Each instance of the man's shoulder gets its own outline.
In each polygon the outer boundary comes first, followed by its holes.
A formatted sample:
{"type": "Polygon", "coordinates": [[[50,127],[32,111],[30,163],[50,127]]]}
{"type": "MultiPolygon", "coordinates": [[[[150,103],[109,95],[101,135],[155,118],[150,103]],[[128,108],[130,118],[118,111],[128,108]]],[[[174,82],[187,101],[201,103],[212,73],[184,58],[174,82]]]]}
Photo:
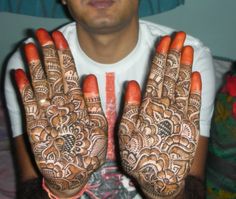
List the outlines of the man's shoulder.
{"type": "Polygon", "coordinates": [[[168,33],[168,35],[175,31],[175,30],[171,28],[160,24],[145,20],[140,19],[139,22],[141,28],[150,31],[150,33],[154,34],[155,36],[155,34],[162,35],[167,35],[168,33]]]}
{"type": "Polygon", "coordinates": [[[69,23],[68,23],[59,28],[58,30],[63,33],[64,36],[66,37],[71,34],[76,34],[76,23],[75,22],[71,22],[69,23]]]}
{"type": "MultiPolygon", "coordinates": [[[[151,38],[156,39],[159,37],[167,35],[172,35],[176,32],[180,31],[184,31],[185,32],[184,30],[179,30],[166,26],[149,21],[145,20],[141,20],[139,21],[140,27],[145,36],[147,36],[151,38]]],[[[186,31],[187,36],[186,38],[185,45],[190,45],[195,48],[197,49],[199,48],[203,48],[204,46],[202,42],[197,38],[190,35],[186,31]]]]}

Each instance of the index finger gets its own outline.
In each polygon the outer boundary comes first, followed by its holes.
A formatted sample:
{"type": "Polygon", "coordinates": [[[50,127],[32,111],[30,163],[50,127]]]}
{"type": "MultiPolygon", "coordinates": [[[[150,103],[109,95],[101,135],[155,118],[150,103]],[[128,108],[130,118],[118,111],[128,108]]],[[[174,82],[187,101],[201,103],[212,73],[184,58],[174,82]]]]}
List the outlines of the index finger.
{"type": "Polygon", "coordinates": [[[56,93],[63,93],[63,86],[61,70],[56,50],[52,39],[48,32],[45,29],[41,28],[36,31],[36,35],[39,42],[41,46],[43,54],[45,69],[46,75],[47,73],[47,78],[50,88],[50,96],[52,96],[56,93]]]}

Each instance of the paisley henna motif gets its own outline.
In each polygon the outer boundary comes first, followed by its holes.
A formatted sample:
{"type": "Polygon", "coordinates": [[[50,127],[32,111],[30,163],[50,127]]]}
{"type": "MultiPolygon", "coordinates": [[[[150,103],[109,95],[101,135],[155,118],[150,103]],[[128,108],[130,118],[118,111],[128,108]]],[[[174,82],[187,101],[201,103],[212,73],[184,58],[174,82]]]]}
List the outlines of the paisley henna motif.
{"type": "MultiPolygon", "coordinates": [[[[141,103],[139,99],[135,100],[131,100],[127,97],[123,115],[120,126],[119,133],[120,152],[122,160],[122,164],[125,171],[137,180],[146,196],[150,198],[174,197],[182,188],[185,178],[189,172],[193,160],[197,145],[199,132],[199,116],[201,100],[201,82],[199,73],[194,73],[191,79],[191,66],[193,58],[193,52],[192,48],[188,46],[182,48],[185,37],[184,33],[180,31],[170,45],[170,38],[164,37],[157,48],[157,53],[153,60],[147,85],[145,95],[141,103]]],[[[128,86],[128,90],[126,95],[132,96],[132,88],[137,89],[138,85],[133,84],[128,86]]]]}
{"type": "Polygon", "coordinates": [[[105,162],[107,143],[107,122],[101,107],[96,78],[91,75],[85,80],[87,82],[85,88],[86,92],[83,94],[79,84],[79,78],[77,74],[74,62],[68,46],[63,36],[60,32],[54,32],[53,37],[55,44],[47,32],[40,28],[36,33],[42,47],[44,57],[45,73],[40,61],[36,47],[32,44],[26,44],[25,51],[32,79],[32,88],[23,71],[19,69],[15,73],[17,82],[22,98],[24,104],[27,123],[27,130],[36,162],[48,186],[55,191],[62,192],[76,189],[78,192],[87,182],[91,174],[101,166],[105,162]],[[92,88],[86,89],[89,85],[92,88]]]}

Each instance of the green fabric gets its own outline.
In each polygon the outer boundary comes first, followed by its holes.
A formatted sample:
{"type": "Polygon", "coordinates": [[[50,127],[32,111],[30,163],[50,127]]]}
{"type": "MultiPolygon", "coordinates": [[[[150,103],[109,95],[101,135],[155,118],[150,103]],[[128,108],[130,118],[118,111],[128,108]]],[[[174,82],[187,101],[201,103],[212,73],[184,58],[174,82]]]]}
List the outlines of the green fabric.
{"type": "Polygon", "coordinates": [[[215,115],[214,115],[211,133],[211,144],[209,150],[214,154],[230,162],[235,163],[236,163],[236,119],[232,117],[232,104],[236,101],[236,97],[232,97],[230,96],[226,93],[219,93],[216,99],[215,111],[215,115]]]}
{"type": "Polygon", "coordinates": [[[236,199],[236,119],[233,115],[233,105],[236,101],[236,97],[230,96],[229,92],[225,89],[227,82],[226,80],[223,89],[216,95],[215,110],[212,122],[211,135],[209,145],[209,153],[207,165],[207,199],[236,199]]]}

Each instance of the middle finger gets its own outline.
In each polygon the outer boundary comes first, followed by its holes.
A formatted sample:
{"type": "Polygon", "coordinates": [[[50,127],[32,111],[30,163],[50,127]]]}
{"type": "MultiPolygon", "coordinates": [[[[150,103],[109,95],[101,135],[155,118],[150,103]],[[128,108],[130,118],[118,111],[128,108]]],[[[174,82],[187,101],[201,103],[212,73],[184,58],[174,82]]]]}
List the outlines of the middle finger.
{"type": "Polygon", "coordinates": [[[163,86],[163,90],[162,97],[167,97],[172,100],[171,101],[173,104],[174,102],[174,98],[175,92],[176,82],[178,78],[179,71],[180,65],[180,58],[182,47],[183,47],[186,35],[184,32],[178,32],[175,36],[175,37],[171,44],[167,58],[166,68],[164,78],[163,86]]]}
{"type": "Polygon", "coordinates": [[[45,71],[47,75],[47,79],[50,87],[50,96],[53,96],[54,94],[58,94],[63,92],[63,86],[61,70],[60,68],[58,56],[53,41],[51,37],[47,31],[41,28],[36,31],[36,35],[39,42],[42,48],[44,61],[45,67],[45,71]]]}

